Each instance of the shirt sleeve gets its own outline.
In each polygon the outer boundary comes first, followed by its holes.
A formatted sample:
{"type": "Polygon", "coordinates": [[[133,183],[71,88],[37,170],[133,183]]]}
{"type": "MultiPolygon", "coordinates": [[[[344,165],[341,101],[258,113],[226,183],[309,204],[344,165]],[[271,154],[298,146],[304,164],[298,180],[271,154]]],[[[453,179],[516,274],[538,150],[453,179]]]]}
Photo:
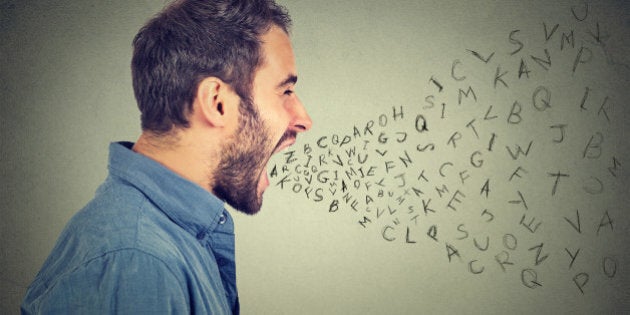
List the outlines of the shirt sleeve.
{"type": "Polygon", "coordinates": [[[85,264],[60,277],[46,292],[40,299],[34,312],[40,314],[190,314],[189,300],[184,281],[177,278],[171,269],[162,261],[151,255],[134,249],[112,252],[92,260],[85,264]]]}

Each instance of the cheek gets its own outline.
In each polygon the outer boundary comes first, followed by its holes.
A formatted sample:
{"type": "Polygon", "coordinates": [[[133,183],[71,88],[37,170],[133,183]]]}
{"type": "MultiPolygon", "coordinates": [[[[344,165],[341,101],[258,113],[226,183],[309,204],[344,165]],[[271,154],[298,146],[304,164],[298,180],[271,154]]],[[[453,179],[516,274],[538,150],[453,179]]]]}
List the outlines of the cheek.
{"type": "Polygon", "coordinates": [[[268,130],[269,135],[276,140],[277,142],[280,138],[289,127],[291,120],[291,115],[287,108],[287,107],[291,106],[291,99],[281,96],[273,95],[267,95],[269,96],[260,100],[258,107],[259,114],[265,125],[268,130]]]}
{"type": "Polygon", "coordinates": [[[276,134],[282,135],[287,129],[289,125],[290,121],[288,113],[282,109],[271,113],[267,113],[266,117],[264,117],[267,126],[270,130],[269,131],[274,135],[278,135],[276,134]]]}

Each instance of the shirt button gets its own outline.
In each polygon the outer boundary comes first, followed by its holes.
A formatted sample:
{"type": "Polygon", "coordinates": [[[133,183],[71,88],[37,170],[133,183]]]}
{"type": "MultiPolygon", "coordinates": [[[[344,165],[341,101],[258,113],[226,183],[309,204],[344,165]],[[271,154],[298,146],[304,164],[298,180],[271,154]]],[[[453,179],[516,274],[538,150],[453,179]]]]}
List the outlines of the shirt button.
{"type": "Polygon", "coordinates": [[[227,215],[226,217],[225,213],[222,213],[219,218],[218,224],[223,225],[227,220],[227,215]]]}

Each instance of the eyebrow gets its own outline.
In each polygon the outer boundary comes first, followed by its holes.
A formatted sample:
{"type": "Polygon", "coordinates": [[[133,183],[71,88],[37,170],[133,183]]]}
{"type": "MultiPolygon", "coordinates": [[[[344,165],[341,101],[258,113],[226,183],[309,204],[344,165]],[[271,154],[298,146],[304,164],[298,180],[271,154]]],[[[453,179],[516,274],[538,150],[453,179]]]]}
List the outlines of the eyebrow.
{"type": "Polygon", "coordinates": [[[299,78],[295,75],[291,74],[287,76],[287,78],[277,85],[277,88],[281,88],[287,85],[292,84],[296,84],[298,79],[299,78]]]}

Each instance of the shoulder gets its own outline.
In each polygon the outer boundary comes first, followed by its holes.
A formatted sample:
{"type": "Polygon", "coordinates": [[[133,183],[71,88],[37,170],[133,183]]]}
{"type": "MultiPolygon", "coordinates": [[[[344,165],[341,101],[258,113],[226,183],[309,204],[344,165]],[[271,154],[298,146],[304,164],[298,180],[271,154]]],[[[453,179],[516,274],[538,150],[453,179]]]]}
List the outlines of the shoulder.
{"type": "MultiPolygon", "coordinates": [[[[101,263],[117,262],[131,257],[158,262],[162,262],[169,266],[175,266],[185,264],[186,257],[180,251],[187,246],[196,246],[194,237],[188,235],[167,217],[137,189],[120,183],[112,183],[108,180],[99,189],[94,199],[75,215],[67,224],[37,277],[36,281],[40,281],[50,287],[63,275],[80,270],[86,266],[101,263]]],[[[149,266],[160,266],[156,263],[149,266]]]]}
{"type": "MultiPolygon", "coordinates": [[[[95,197],[69,221],[39,273],[29,288],[23,302],[24,314],[30,310],[40,313],[108,313],[114,306],[117,312],[132,313],[136,310],[153,310],[164,313],[153,308],[188,307],[186,262],[175,239],[182,238],[167,217],[138,190],[120,183],[111,184],[107,180],[99,189],[95,197]]],[[[186,308],[177,311],[187,313],[186,308]]]]}
{"type": "Polygon", "coordinates": [[[176,313],[189,313],[186,308],[191,307],[201,310],[227,306],[216,260],[211,253],[190,233],[174,222],[139,190],[124,182],[108,179],[99,189],[94,199],[90,202],[70,220],[38,275],[29,288],[23,303],[24,314],[34,310],[38,313],[65,313],[67,309],[74,313],[107,313],[110,307],[116,307],[116,312],[135,313],[137,309],[152,313],[163,313],[176,306],[176,313]]]}
{"type": "Polygon", "coordinates": [[[189,313],[188,296],[185,281],[175,272],[171,266],[152,254],[136,249],[120,249],[91,259],[60,275],[53,282],[39,288],[31,287],[23,303],[23,312],[46,313],[106,313],[112,311],[127,313],[134,313],[138,311],[156,313],[189,313]]]}

